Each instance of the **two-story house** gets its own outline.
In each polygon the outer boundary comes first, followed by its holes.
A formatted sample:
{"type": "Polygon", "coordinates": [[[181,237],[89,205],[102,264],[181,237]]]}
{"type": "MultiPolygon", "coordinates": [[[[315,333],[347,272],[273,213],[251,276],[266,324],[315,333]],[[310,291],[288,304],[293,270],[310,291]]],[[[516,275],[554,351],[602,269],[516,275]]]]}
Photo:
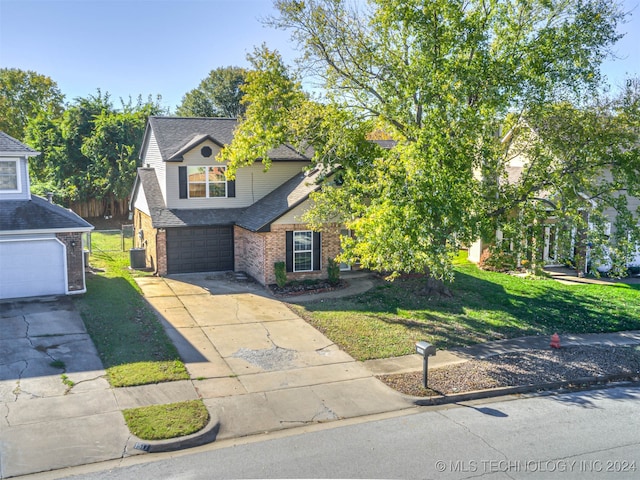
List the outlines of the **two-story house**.
{"type": "MultiPolygon", "coordinates": [[[[592,253],[589,246],[579,247],[576,243],[578,233],[575,227],[569,230],[557,221],[557,200],[560,195],[554,190],[537,191],[529,201],[534,201],[543,207],[541,215],[536,220],[539,233],[533,233],[533,228],[524,227],[520,240],[525,248],[520,254],[519,260],[530,260],[533,255],[540,266],[563,266],[567,260],[576,260],[575,255],[583,256],[584,260],[580,265],[581,273],[587,273],[588,268],[595,268],[602,273],[608,272],[611,268],[610,258],[596,258],[592,253]]],[[[502,138],[502,143],[505,147],[506,175],[496,181],[516,185],[528,176],[528,170],[532,161],[527,153],[527,137],[523,140],[514,136],[514,128],[502,138]]],[[[505,239],[502,230],[496,230],[494,238],[483,240],[479,239],[469,246],[468,259],[475,263],[480,263],[484,251],[492,245],[501,244],[505,250],[514,250],[513,239],[505,239]]],[[[626,190],[618,190],[616,196],[625,196],[627,206],[636,221],[640,221],[640,198],[629,194],[626,190]]],[[[615,222],[618,212],[609,205],[601,212],[606,220],[605,234],[611,238],[615,232],[615,222]]],[[[594,227],[589,219],[597,205],[596,200],[589,200],[587,195],[579,193],[583,206],[581,210],[587,221],[590,229],[594,227]]],[[[604,165],[592,181],[594,185],[612,182],[611,165],[604,165]]],[[[640,267],[640,245],[628,260],[627,267],[640,267]]],[[[537,131],[525,123],[523,129],[537,139],[537,131]]],[[[518,215],[518,211],[515,207],[511,215],[518,215]]]]}
{"type": "Polygon", "coordinates": [[[52,203],[52,198],[46,199],[31,194],[28,167],[28,159],[40,153],[0,131],[0,299],[8,299],[40,296],[74,294],[86,292],[82,234],[94,227],[71,211],[52,203]]]}
{"type": "Polygon", "coordinates": [[[307,171],[311,165],[310,158],[290,146],[284,145],[270,152],[271,166],[267,172],[260,161],[238,170],[234,181],[225,178],[226,165],[215,160],[218,152],[232,141],[237,120],[224,118],[150,117],[145,132],[140,155],[142,167],[138,171],[131,198],[130,206],[137,235],[137,246],[145,248],[146,265],[159,275],[194,272],[221,271],[244,272],[263,285],[275,283],[274,263],[285,262],[288,280],[326,278],[328,261],[340,253],[340,231],[338,225],[329,225],[320,232],[313,232],[300,218],[309,205],[309,195],[321,187],[322,174],[318,171],[307,171]]]}

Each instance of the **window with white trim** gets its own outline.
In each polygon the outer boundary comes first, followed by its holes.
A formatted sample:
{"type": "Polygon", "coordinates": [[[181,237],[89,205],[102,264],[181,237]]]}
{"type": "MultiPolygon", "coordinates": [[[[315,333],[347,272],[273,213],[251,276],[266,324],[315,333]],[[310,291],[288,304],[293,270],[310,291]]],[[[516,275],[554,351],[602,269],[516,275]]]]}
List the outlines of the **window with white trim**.
{"type": "Polygon", "coordinates": [[[225,167],[221,166],[187,166],[188,190],[189,198],[222,198],[227,197],[227,182],[225,174],[225,167]]]}
{"type": "Polygon", "coordinates": [[[293,267],[294,272],[305,272],[313,270],[313,231],[293,231],[293,267]]]}
{"type": "Polygon", "coordinates": [[[18,160],[2,160],[0,163],[0,191],[7,192],[19,192],[20,188],[18,160]]]}

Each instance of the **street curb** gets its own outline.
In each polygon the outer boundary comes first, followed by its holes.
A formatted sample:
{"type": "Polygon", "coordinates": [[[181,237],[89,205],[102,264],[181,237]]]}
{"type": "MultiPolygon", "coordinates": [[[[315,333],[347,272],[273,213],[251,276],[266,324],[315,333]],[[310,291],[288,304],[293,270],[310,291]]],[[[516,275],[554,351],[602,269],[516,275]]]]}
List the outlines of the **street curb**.
{"type": "Polygon", "coordinates": [[[614,374],[602,376],[584,377],[571,380],[528,385],[479,390],[451,395],[441,395],[429,397],[407,396],[415,405],[420,406],[442,405],[447,404],[510,395],[563,389],[568,388],[572,390],[586,390],[594,386],[601,386],[605,384],[617,382],[628,382],[634,384],[640,383],[640,375],[632,374],[614,374]]]}
{"type": "Polygon", "coordinates": [[[214,442],[219,432],[220,426],[220,422],[218,416],[210,414],[210,419],[207,425],[202,429],[190,435],[163,440],[146,440],[140,439],[132,434],[132,439],[135,443],[133,448],[148,453],[168,452],[195,447],[214,442]]]}

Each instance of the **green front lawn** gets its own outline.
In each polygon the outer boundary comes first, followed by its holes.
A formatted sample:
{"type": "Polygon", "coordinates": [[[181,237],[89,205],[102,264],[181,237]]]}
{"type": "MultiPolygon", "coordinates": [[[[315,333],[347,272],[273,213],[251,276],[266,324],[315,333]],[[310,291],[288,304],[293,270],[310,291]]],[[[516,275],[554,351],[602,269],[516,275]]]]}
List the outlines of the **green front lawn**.
{"type": "Polygon", "coordinates": [[[355,358],[359,360],[397,356],[413,353],[416,340],[425,340],[442,349],[479,343],[484,341],[538,334],[607,332],[640,329],[640,285],[601,285],[587,284],[565,285],[550,279],[530,279],[480,270],[462,257],[457,263],[455,282],[449,287],[454,296],[449,298],[426,295],[423,280],[419,278],[382,282],[368,292],[357,296],[292,307],[309,322],[355,358]]]}
{"type": "Polygon", "coordinates": [[[129,270],[129,253],[121,252],[94,252],[89,263],[100,271],[94,274],[87,274],[87,293],[75,299],[89,334],[95,344],[112,386],[116,387],[137,385],[184,379],[189,379],[188,375],[175,347],[169,339],[155,314],[144,300],[133,276],[145,274],[129,270]]]}

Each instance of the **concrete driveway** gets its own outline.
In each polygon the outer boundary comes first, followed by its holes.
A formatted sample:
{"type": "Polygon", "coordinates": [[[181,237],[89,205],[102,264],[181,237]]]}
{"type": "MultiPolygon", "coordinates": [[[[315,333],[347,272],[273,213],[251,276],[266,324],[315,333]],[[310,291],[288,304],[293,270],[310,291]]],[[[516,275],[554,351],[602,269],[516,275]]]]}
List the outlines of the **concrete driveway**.
{"type": "Polygon", "coordinates": [[[197,391],[209,409],[217,414],[220,421],[219,439],[242,436],[311,423],[360,416],[411,407],[410,401],[377,380],[362,363],[357,362],[279,301],[269,296],[265,289],[253,283],[234,280],[229,274],[210,274],[178,274],[169,278],[147,277],[136,279],[146,298],[157,311],[186,365],[197,391]]]}
{"type": "Polygon", "coordinates": [[[78,465],[120,457],[129,434],[118,404],[106,379],[100,359],[80,317],[69,298],[47,298],[38,300],[19,302],[0,302],[0,478],[78,465]],[[73,386],[63,383],[63,374],[72,382],[73,386]]]}
{"type": "Polygon", "coordinates": [[[127,428],[121,410],[128,408],[201,398],[218,424],[217,439],[234,438],[320,422],[409,408],[412,402],[378,381],[366,367],[343,352],[279,301],[269,297],[263,288],[249,282],[239,282],[225,274],[195,274],[168,278],[146,277],[137,280],[146,298],[155,309],[186,364],[192,380],[114,389],[110,388],[95,348],[71,299],[53,298],[19,302],[0,302],[0,479],[144,454],[127,428]]]}

